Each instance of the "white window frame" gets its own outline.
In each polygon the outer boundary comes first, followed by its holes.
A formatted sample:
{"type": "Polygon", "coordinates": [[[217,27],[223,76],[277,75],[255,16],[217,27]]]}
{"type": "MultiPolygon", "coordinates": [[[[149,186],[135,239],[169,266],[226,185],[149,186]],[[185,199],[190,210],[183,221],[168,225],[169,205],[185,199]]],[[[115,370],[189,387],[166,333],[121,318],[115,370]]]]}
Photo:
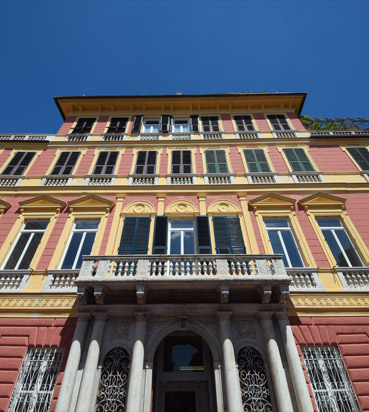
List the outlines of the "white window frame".
{"type": "Polygon", "coordinates": [[[189,134],[191,133],[191,129],[190,120],[185,118],[172,118],[172,133],[184,133],[189,134]],[[181,122],[181,124],[187,124],[185,125],[189,128],[188,129],[187,131],[182,130],[178,131],[175,130],[176,121],[181,122]]]}
{"type": "MultiPolygon", "coordinates": [[[[160,134],[160,119],[152,119],[148,118],[150,119],[144,119],[143,125],[143,129],[142,133],[145,134],[160,134]],[[147,123],[149,122],[157,122],[158,129],[157,131],[147,130],[147,123]]],[[[152,130],[152,126],[153,126],[152,124],[151,128],[152,130]]]]}
{"type": "Polygon", "coordinates": [[[171,233],[174,232],[180,232],[181,234],[181,253],[179,254],[186,256],[184,252],[184,232],[191,232],[191,230],[194,234],[194,252],[195,254],[197,249],[196,246],[196,234],[195,221],[192,219],[173,219],[168,221],[168,249],[167,254],[170,255],[171,253],[171,233]],[[172,228],[172,222],[176,221],[174,222],[187,221],[191,221],[193,224],[192,228],[172,228]]]}
{"type": "MultiPolygon", "coordinates": [[[[336,233],[336,230],[340,230],[344,231],[352,247],[355,251],[363,267],[364,266],[365,266],[360,255],[345,228],[340,218],[328,217],[326,218],[322,217],[322,219],[334,219],[339,221],[340,225],[340,227],[336,226],[327,226],[321,227],[318,220],[318,223],[317,221],[319,227],[322,232],[323,236],[324,236],[323,230],[330,230],[341,252],[345,258],[349,265],[348,267],[356,267],[351,264],[351,263],[336,233]]],[[[328,242],[329,241],[326,241],[330,250],[331,250],[331,248],[328,242]]],[[[331,251],[331,252],[333,256],[333,252],[331,251]]]]}
{"type": "Polygon", "coordinates": [[[282,236],[281,231],[289,231],[291,234],[297,250],[299,256],[303,265],[302,267],[305,267],[305,263],[298,245],[295,238],[294,233],[292,229],[288,218],[277,218],[274,220],[280,220],[282,219],[286,221],[288,225],[288,227],[278,227],[268,228],[266,223],[265,220],[273,219],[274,218],[267,217],[265,218],[264,219],[264,223],[272,249],[273,249],[272,241],[271,240],[269,234],[269,230],[272,231],[277,231],[279,239],[281,243],[284,254],[288,263],[288,268],[294,268],[294,266],[292,266],[290,258],[285,244],[282,236]]]}
{"type": "MultiPolygon", "coordinates": [[[[47,219],[32,219],[25,221],[10,251],[9,252],[6,260],[2,267],[2,270],[18,270],[19,265],[27,251],[31,242],[34,237],[35,233],[40,233],[44,234],[47,228],[43,229],[25,229],[27,223],[31,222],[46,221],[47,221],[49,225],[50,221],[47,219]],[[17,245],[20,238],[23,233],[31,233],[31,235],[28,240],[24,249],[19,258],[17,263],[13,269],[5,269],[6,266],[14,250],[17,245]]],[[[37,252],[37,248],[31,260],[32,261],[37,252]]],[[[28,270],[26,269],[20,269],[23,270],[28,270]]],[[[41,244],[42,240],[42,238],[40,242],[41,244]]]]}
{"type": "Polygon", "coordinates": [[[356,397],[343,360],[337,346],[309,346],[301,348],[304,361],[307,370],[310,383],[317,407],[319,412],[323,412],[328,409],[325,408],[327,402],[331,407],[330,411],[339,411],[336,401],[337,397],[336,395],[349,401],[351,407],[350,412],[357,412],[361,411],[358,407],[356,397]],[[333,370],[333,367],[335,370],[335,374],[339,374],[344,382],[344,388],[333,388],[329,378],[329,369],[333,370]],[[315,378],[313,368],[311,367],[311,363],[317,364],[320,371],[320,375],[323,379],[324,388],[321,387],[321,381],[315,383],[314,378],[315,378]],[[307,360],[307,351],[315,352],[315,356],[311,356],[307,360]],[[321,353],[323,351],[330,351],[329,358],[321,353]],[[319,385],[319,389],[315,388],[319,385]]]}
{"type": "Polygon", "coordinates": [[[100,223],[100,219],[85,219],[76,219],[73,225],[73,227],[63,254],[60,265],[59,269],[64,270],[80,270],[75,268],[78,261],[85,238],[87,233],[95,232],[95,238],[91,248],[92,251],[95,242],[100,223]],[[81,240],[76,253],[72,267],[68,269],[64,269],[63,266],[64,261],[69,249],[74,233],[82,233],[83,233],[81,240]],[[99,223],[95,229],[76,229],[77,223],[83,221],[96,221],[99,223]]]}

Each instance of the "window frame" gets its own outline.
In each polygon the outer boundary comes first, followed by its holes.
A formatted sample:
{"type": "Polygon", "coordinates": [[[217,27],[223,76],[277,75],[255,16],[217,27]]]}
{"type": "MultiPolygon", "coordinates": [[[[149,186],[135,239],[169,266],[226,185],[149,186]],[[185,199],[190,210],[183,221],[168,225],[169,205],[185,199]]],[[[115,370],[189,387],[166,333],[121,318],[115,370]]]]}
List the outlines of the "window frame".
{"type": "MultiPolygon", "coordinates": [[[[105,134],[125,134],[127,131],[127,127],[129,120],[129,118],[127,117],[110,117],[109,122],[109,127],[108,125],[105,134]],[[120,120],[124,119],[126,120],[125,124],[124,129],[123,131],[113,131],[109,130],[112,128],[112,121],[117,119],[121,119],[120,120]]],[[[115,126],[113,127],[116,129],[119,127],[115,126]]]]}
{"type": "Polygon", "coordinates": [[[3,169],[3,170],[0,175],[9,176],[13,176],[22,177],[30,166],[33,160],[35,159],[37,152],[29,151],[25,151],[19,150],[21,151],[14,151],[12,157],[7,164],[3,169]],[[23,155],[16,165],[14,166],[10,166],[11,163],[18,153],[23,153],[23,155]],[[24,160],[30,153],[32,155],[28,162],[25,166],[21,166],[21,164],[24,160]],[[14,172],[14,169],[18,169],[22,167],[24,167],[22,173],[16,174],[14,172]],[[13,173],[5,173],[8,168],[9,168],[12,167],[12,171],[13,173]]]}
{"type": "Polygon", "coordinates": [[[265,149],[259,148],[255,148],[251,149],[243,149],[243,154],[245,161],[247,167],[248,173],[257,173],[259,174],[272,173],[272,168],[271,168],[269,163],[270,163],[264,150],[265,149]],[[266,171],[259,170],[255,171],[251,171],[250,168],[249,164],[247,159],[246,152],[252,152],[255,160],[256,160],[256,168],[260,170],[259,164],[260,166],[260,163],[256,157],[256,153],[254,152],[260,151],[263,155],[265,160],[263,162],[267,164],[268,170],[266,171]]]}
{"type": "Polygon", "coordinates": [[[50,224],[50,218],[36,218],[32,219],[25,219],[20,230],[19,230],[17,235],[12,246],[7,254],[4,262],[2,266],[2,270],[25,270],[29,270],[32,262],[35,257],[44,237],[47,230],[50,224]],[[27,241],[25,246],[17,261],[17,264],[12,268],[6,268],[7,265],[17,245],[19,240],[23,233],[31,233],[31,235],[27,241]],[[36,248],[34,253],[30,260],[28,268],[20,269],[18,268],[23,259],[34,237],[34,233],[42,233],[40,241],[36,248]],[[48,222],[45,229],[35,229],[29,230],[25,229],[27,223],[32,222],[42,222],[48,222]]]}
{"type": "MultiPolygon", "coordinates": [[[[367,167],[364,169],[363,169],[350,151],[350,149],[365,149],[368,153],[369,156],[369,151],[367,147],[363,146],[362,147],[352,146],[348,146],[345,148],[347,153],[359,170],[365,174],[368,174],[369,172],[369,159],[368,161],[364,158],[362,159],[366,162],[368,162],[367,167]]],[[[361,156],[362,156],[360,153],[358,154],[361,156]]]]}
{"type": "Polygon", "coordinates": [[[204,151],[205,169],[207,174],[227,174],[227,176],[230,172],[228,165],[227,151],[223,149],[214,149],[208,150],[210,149],[205,149],[204,151]],[[209,172],[209,170],[207,158],[207,153],[209,153],[212,152],[216,155],[214,155],[215,163],[214,161],[216,171],[214,172],[209,172]],[[225,162],[219,162],[218,159],[218,155],[215,154],[218,152],[223,152],[224,154],[225,162]],[[219,170],[219,163],[225,163],[227,171],[226,172],[222,171],[219,170]]]}
{"type": "Polygon", "coordinates": [[[288,121],[288,117],[284,114],[278,113],[274,113],[272,114],[268,114],[266,115],[272,130],[272,131],[277,132],[292,131],[295,129],[291,128],[291,127],[288,121]],[[273,118],[277,120],[278,125],[279,129],[275,128],[275,125],[274,125],[272,120],[273,118]],[[284,128],[284,126],[282,124],[281,119],[285,120],[285,122],[288,128],[284,128]]]}
{"type": "MultiPolygon", "coordinates": [[[[86,218],[76,217],[73,223],[73,226],[71,230],[60,261],[59,270],[80,270],[80,268],[76,268],[80,255],[84,241],[86,237],[86,233],[91,233],[95,232],[95,236],[91,246],[91,254],[95,245],[97,236],[101,223],[101,219],[97,218],[86,218]],[[76,252],[72,267],[73,268],[63,268],[64,261],[69,250],[74,233],[83,233],[83,234],[76,252]],[[76,224],[81,221],[98,221],[98,226],[94,229],[76,229],[76,224]]],[[[81,264],[82,266],[83,260],[81,264]]]]}
{"type": "Polygon", "coordinates": [[[141,134],[145,134],[160,135],[161,131],[160,130],[161,122],[161,118],[144,118],[142,124],[142,129],[141,134]],[[148,131],[146,130],[147,122],[157,122],[158,130],[159,131],[148,131]]]}
{"type": "Polygon", "coordinates": [[[81,151],[61,151],[58,158],[54,164],[49,174],[51,176],[71,176],[76,167],[81,156],[81,151]],[[65,170],[71,157],[78,152],[78,155],[72,168],[70,172],[71,173],[64,173],[65,170]],[[70,153],[62,166],[57,166],[58,163],[61,157],[64,153],[70,153]],[[56,167],[60,167],[63,173],[56,173],[54,172],[56,167]]]}
{"type": "Polygon", "coordinates": [[[180,255],[186,256],[187,255],[183,253],[184,251],[184,232],[188,231],[193,233],[193,246],[194,250],[193,254],[195,254],[197,250],[197,230],[196,219],[186,218],[180,219],[172,217],[174,218],[168,218],[167,233],[167,255],[171,255],[171,233],[174,232],[180,232],[181,240],[181,251],[180,255]],[[175,222],[186,221],[190,221],[193,223],[192,228],[172,228],[172,224],[175,220],[175,222]]]}
{"type": "Polygon", "coordinates": [[[201,128],[203,133],[222,133],[219,120],[219,116],[200,116],[201,124],[201,128]],[[211,130],[205,130],[204,123],[204,119],[208,119],[209,123],[209,129],[211,130]],[[219,130],[214,130],[214,126],[212,122],[212,121],[216,119],[217,123],[217,124],[216,128],[219,130]]]}
{"type": "Polygon", "coordinates": [[[171,133],[174,134],[191,134],[191,123],[189,118],[173,118],[172,116],[171,121],[171,133]],[[175,131],[175,126],[177,121],[187,122],[186,123],[188,130],[186,131],[181,130],[179,131],[175,131]]]}
{"type": "Polygon", "coordinates": [[[250,115],[233,115],[233,117],[234,123],[236,127],[235,128],[236,132],[255,132],[257,131],[254,124],[253,119],[254,118],[250,115]],[[237,117],[241,121],[244,129],[242,131],[239,127],[239,125],[237,121],[237,117]],[[250,120],[251,126],[252,128],[250,129],[247,125],[245,121],[245,118],[247,118],[250,120]]]}
{"type": "Polygon", "coordinates": [[[158,164],[158,151],[154,150],[138,150],[136,154],[136,159],[134,168],[134,172],[133,174],[138,176],[145,175],[155,176],[158,164]],[[153,164],[148,164],[149,153],[155,153],[155,161],[154,168],[152,173],[147,173],[147,168],[153,164]],[[140,153],[144,153],[145,151],[146,155],[146,156],[144,165],[138,165],[138,161],[140,153]],[[138,166],[143,166],[143,171],[137,174],[137,170],[138,166]]]}
{"type": "Polygon", "coordinates": [[[318,170],[310,157],[306,151],[305,148],[299,147],[284,147],[282,150],[284,156],[287,164],[292,174],[297,173],[297,174],[301,173],[306,174],[318,172],[318,170]],[[288,157],[286,150],[292,150],[295,157],[296,157],[300,170],[295,170],[294,165],[293,167],[288,157]],[[312,168],[312,170],[306,170],[306,168],[303,164],[304,161],[306,162],[306,160],[300,160],[302,159],[296,154],[299,153],[303,153],[312,168]]]}
{"type": "Polygon", "coordinates": [[[69,134],[72,135],[77,135],[81,134],[86,135],[91,134],[97,120],[97,118],[95,117],[81,117],[77,119],[75,124],[72,130],[69,134]],[[89,128],[90,129],[86,131],[83,129],[89,129],[85,125],[81,127],[78,127],[78,123],[82,120],[84,120],[86,124],[86,120],[94,120],[89,128]],[[76,132],[77,127],[78,128],[83,130],[80,132],[76,132]]]}
{"type": "Polygon", "coordinates": [[[120,151],[109,150],[106,151],[100,151],[94,167],[92,175],[110,175],[108,176],[114,175],[114,172],[117,166],[120,151]],[[108,153],[107,158],[106,158],[104,163],[102,166],[98,164],[100,158],[104,153],[108,153]],[[116,158],[113,166],[108,164],[108,161],[112,155],[112,154],[116,154],[116,158]],[[98,173],[96,171],[97,166],[98,167],[102,167],[102,172],[98,173]],[[112,169],[111,173],[107,173],[106,170],[108,167],[112,167],[112,169]]]}
{"type": "Polygon", "coordinates": [[[171,164],[170,173],[174,175],[182,175],[192,174],[193,172],[192,151],[190,150],[172,150],[171,153],[171,164]],[[174,164],[174,153],[179,151],[180,155],[180,163],[174,164]],[[184,163],[183,159],[184,155],[184,152],[188,152],[190,157],[190,163],[184,163]],[[174,166],[177,166],[178,164],[180,169],[178,173],[174,171],[174,166]],[[185,172],[184,170],[185,166],[189,166],[188,165],[190,166],[190,170],[189,172],[185,172]]]}

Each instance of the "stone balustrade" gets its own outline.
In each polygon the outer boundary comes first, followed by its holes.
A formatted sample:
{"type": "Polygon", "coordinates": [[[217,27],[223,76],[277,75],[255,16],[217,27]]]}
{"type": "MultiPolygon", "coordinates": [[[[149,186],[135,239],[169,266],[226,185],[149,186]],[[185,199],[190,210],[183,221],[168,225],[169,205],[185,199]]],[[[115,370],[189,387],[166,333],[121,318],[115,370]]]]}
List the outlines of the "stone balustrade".
{"type": "Polygon", "coordinates": [[[369,267],[353,267],[351,268],[338,268],[336,269],[339,276],[343,285],[344,289],[349,290],[369,290],[369,267]]]}
{"type": "Polygon", "coordinates": [[[275,138],[281,138],[279,139],[290,138],[296,138],[297,136],[295,132],[296,131],[291,130],[288,130],[284,131],[273,131],[273,134],[275,138]]]}
{"type": "Polygon", "coordinates": [[[256,131],[238,131],[237,133],[237,137],[240,139],[256,139],[260,138],[260,133],[256,131]]]}
{"type": "Polygon", "coordinates": [[[209,174],[204,174],[205,185],[206,184],[210,184],[214,185],[219,184],[233,184],[234,182],[234,174],[228,173],[229,174],[225,174],[207,173],[209,174]]]}
{"type": "Polygon", "coordinates": [[[29,277],[31,270],[12,270],[8,271],[4,270],[0,270],[0,292],[18,292],[22,291],[29,277]]]}
{"type": "Polygon", "coordinates": [[[161,136],[159,133],[141,133],[140,136],[140,140],[147,141],[153,141],[160,140],[161,136]]]}
{"type": "Polygon", "coordinates": [[[174,132],[172,133],[171,134],[171,139],[174,140],[190,140],[192,139],[192,135],[190,133],[186,133],[174,132]]]}
{"type": "Polygon", "coordinates": [[[75,284],[75,281],[78,275],[79,270],[68,270],[70,271],[62,270],[56,270],[52,271],[48,271],[48,276],[43,291],[46,292],[76,292],[77,288],[75,284]]]}
{"type": "Polygon", "coordinates": [[[45,141],[49,142],[53,140],[54,140],[55,136],[53,135],[33,134],[32,135],[28,134],[0,134],[0,141],[45,141]]]}
{"type": "Polygon", "coordinates": [[[129,180],[129,185],[157,185],[158,183],[158,175],[130,175],[129,180]]]}
{"type": "Polygon", "coordinates": [[[79,142],[88,141],[90,137],[90,134],[88,133],[84,133],[82,134],[71,134],[66,136],[66,138],[68,141],[75,142],[79,142]]]}
{"type": "Polygon", "coordinates": [[[86,185],[93,186],[108,186],[113,184],[115,180],[116,176],[117,175],[86,175],[86,185]]]}
{"type": "Polygon", "coordinates": [[[69,185],[70,182],[73,176],[74,175],[46,175],[48,176],[43,176],[41,183],[42,186],[65,186],[69,185]]]}
{"type": "Polygon", "coordinates": [[[247,173],[247,178],[249,183],[252,184],[270,184],[277,183],[277,174],[272,172],[266,173],[247,173]]]}
{"type": "Polygon", "coordinates": [[[317,273],[317,268],[287,268],[287,273],[291,280],[290,287],[291,291],[306,290],[316,290],[323,289],[317,273]]]}
{"type": "Polygon", "coordinates": [[[223,139],[223,133],[221,132],[205,132],[201,133],[201,138],[205,140],[216,140],[223,139]]]}
{"type": "Polygon", "coordinates": [[[167,184],[176,185],[184,185],[195,184],[196,182],[196,175],[190,174],[173,174],[171,175],[167,175],[167,184]]]}
{"type": "Polygon", "coordinates": [[[324,178],[320,172],[292,172],[292,177],[295,183],[322,183],[324,182],[324,178]]]}
{"type": "Polygon", "coordinates": [[[16,186],[22,181],[23,177],[24,176],[6,175],[0,175],[0,187],[14,187],[16,186]]]}
{"type": "Polygon", "coordinates": [[[109,134],[104,134],[102,137],[104,141],[123,141],[125,138],[126,134],[124,133],[107,133],[109,134]]]}

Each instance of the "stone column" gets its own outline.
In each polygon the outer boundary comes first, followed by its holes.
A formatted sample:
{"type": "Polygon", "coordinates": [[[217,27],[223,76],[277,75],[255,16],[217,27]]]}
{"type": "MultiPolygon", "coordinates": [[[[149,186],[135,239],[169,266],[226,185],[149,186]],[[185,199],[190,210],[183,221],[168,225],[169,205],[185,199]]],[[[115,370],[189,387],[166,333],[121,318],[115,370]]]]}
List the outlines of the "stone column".
{"type": "Polygon", "coordinates": [[[76,407],[76,412],[85,412],[90,409],[90,406],[92,399],[95,377],[100,354],[100,349],[104,331],[107,315],[104,313],[95,314],[94,324],[90,341],[86,360],[83,374],[76,407]]]}
{"type": "Polygon", "coordinates": [[[142,312],[134,314],[136,315],[135,333],[135,340],[133,348],[129,380],[127,400],[127,412],[140,412],[142,401],[143,374],[144,358],[144,345],[146,330],[146,320],[147,314],[142,312]]]}
{"type": "Polygon", "coordinates": [[[220,334],[222,349],[226,392],[227,398],[227,408],[228,412],[239,412],[243,410],[239,377],[231,335],[230,320],[231,312],[218,312],[218,316],[220,329],[220,334]]]}
{"type": "Polygon", "coordinates": [[[148,362],[145,366],[145,382],[144,403],[144,412],[151,412],[152,396],[152,385],[153,381],[152,377],[153,373],[153,364],[148,362]]]}
{"type": "Polygon", "coordinates": [[[278,322],[283,340],[289,368],[297,400],[298,406],[300,412],[312,412],[314,411],[302,367],[291,328],[288,322],[288,317],[286,312],[279,312],[277,315],[278,322]]]}
{"type": "Polygon", "coordinates": [[[74,388],[75,380],[79,365],[86,332],[90,317],[90,313],[82,313],[79,314],[77,323],[69,353],[58,398],[56,406],[55,412],[69,412],[70,404],[74,388]]]}
{"type": "Polygon", "coordinates": [[[288,385],[280,354],[273,327],[272,316],[271,312],[262,312],[258,314],[261,321],[267,353],[273,381],[273,385],[279,411],[284,412],[293,412],[293,408],[288,385]]]}

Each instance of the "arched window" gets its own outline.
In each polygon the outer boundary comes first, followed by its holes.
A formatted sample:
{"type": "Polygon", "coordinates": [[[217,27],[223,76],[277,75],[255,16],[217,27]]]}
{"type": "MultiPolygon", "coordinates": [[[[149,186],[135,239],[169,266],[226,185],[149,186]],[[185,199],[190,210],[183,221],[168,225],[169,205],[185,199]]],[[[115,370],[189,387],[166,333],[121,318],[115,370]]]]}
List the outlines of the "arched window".
{"type": "Polygon", "coordinates": [[[265,368],[263,360],[259,353],[250,347],[245,347],[240,350],[237,359],[243,407],[243,412],[272,412],[272,407],[265,368]]]}
{"type": "Polygon", "coordinates": [[[130,362],[129,355],[125,349],[118,347],[111,350],[105,357],[103,362],[97,399],[96,408],[96,412],[124,412],[126,409],[125,405],[126,401],[129,372],[130,362]]]}

